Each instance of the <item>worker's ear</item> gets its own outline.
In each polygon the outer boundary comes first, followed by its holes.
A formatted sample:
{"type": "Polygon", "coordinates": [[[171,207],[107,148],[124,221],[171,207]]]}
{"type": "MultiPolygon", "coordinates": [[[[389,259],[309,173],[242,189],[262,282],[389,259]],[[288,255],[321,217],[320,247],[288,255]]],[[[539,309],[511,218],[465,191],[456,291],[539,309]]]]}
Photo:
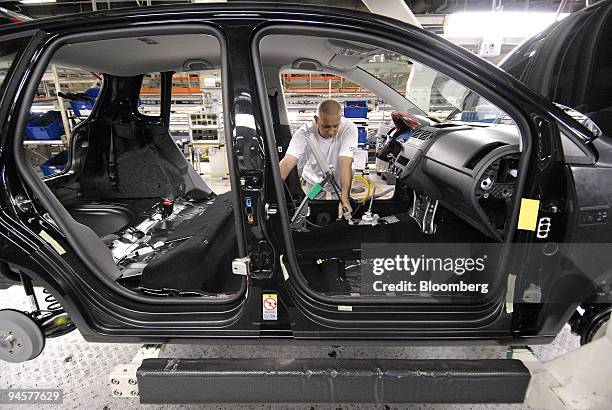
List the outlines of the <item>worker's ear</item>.
{"type": "Polygon", "coordinates": [[[316,115],[314,115],[314,119],[317,125],[318,125],[319,121],[319,117],[316,115]]]}

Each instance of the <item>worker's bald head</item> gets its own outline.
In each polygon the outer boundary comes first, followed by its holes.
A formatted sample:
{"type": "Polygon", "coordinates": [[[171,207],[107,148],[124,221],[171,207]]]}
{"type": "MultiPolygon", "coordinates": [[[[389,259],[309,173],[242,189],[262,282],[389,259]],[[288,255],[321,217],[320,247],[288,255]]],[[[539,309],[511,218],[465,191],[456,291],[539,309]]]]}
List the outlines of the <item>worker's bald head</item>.
{"type": "Polygon", "coordinates": [[[323,115],[341,116],[342,112],[342,107],[341,103],[336,100],[332,99],[324,99],[318,106],[317,110],[317,114],[319,117],[323,115]]]}
{"type": "Polygon", "coordinates": [[[335,136],[338,130],[340,124],[342,112],[342,105],[337,100],[331,99],[326,99],[319,104],[317,110],[317,115],[315,115],[315,121],[318,127],[319,133],[323,138],[331,138],[335,136]]]}

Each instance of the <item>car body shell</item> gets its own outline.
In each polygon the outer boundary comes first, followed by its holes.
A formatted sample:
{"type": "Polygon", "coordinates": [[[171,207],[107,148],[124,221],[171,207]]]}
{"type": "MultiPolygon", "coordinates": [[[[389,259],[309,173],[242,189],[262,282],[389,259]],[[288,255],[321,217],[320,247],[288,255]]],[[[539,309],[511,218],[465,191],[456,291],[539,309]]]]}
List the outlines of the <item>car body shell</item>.
{"type": "MultiPolygon", "coordinates": [[[[525,138],[523,150],[529,156],[521,164],[521,188],[526,198],[539,198],[554,227],[546,240],[539,240],[528,232],[518,231],[507,240],[515,245],[508,263],[511,271],[520,273],[527,267],[555,273],[560,260],[540,256],[546,242],[611,242],[607,223],[587,228],[580,224],[581,212],[612,202],[612,190],[594,194],[610,177],[608,145],[595,146],[595,136],[553,104],[505,72],[465,50],[433,34],[395,20],[367,14],[322,7],[229,4],[158,7],[107,11],[26,23],[0,30],[0,41],[21,36],[29,38],[29,43],[6,79],[0,109],[3,190],[0,218],[0,250],[9,272],[23,272],[48,288],[72,317],[83,336],[90,341],[143,342],[268,343],[446,343],[543,343],[553,339],[575,309],[578,302],[517,304],[510,311],[503,301],[475,306],[446,305],[418,306],[388,303],[340,305],[309,291],[295,274],[285,281],[282,271],[298,269],[290,255],[293,246],[281,238],[271,236],[271,224],[280,224],[288,235],[288,211],[279,206],[278,216],[267,219],[263,205],[284,203],[282,186],[273,182],[280,180],[268,103],[252,39],[276,27],[348,30],[363,36],[373,33],[392,44],[405,44],[414,56],[456,78],[512,115],[525,138]],[[240,209],[246,195],[257,204],[256,224],[248,224],[241,213],[234,212],[240,255],[255,257],[263,242],[273,257],[252,271],[246,288],[235,298],[204,305],[195,298],[157,300],[117,289],[94,272],[100,267],[84,256],[97,250],[87,249],[86,232],[79,232],[64,221],[60,203],[50,198],[41,181],[36,182],[19,163],[17,137],[24,124],[20,114],[27,110],[28,85],[41,75],[46,59],[62,39],[101,32],[193,29],[198,26],[217,32],[225,51],[224,109],[230,154],[229,159],[234,209],[240,209]],[[278,319],[272,323],[261,320],[261,293],[277,292],[279,303],[278,319]],[[37,234],[42,226],[67,252],[61,256],[37,234]],[[580,149],[576,158],[564,158],[561,133],[580,149]],[[235,123],[237,114],[252,116],[256,126],[248,130],[235,123]],[[236,153],[256,150],[249,161],[241,160],[236,153]]],[[[570,286],[583,286],[570,277],[559,279],[570,286]]],[[[514,224],[518,218],[518,204],[512,214],[514,224]]]]}

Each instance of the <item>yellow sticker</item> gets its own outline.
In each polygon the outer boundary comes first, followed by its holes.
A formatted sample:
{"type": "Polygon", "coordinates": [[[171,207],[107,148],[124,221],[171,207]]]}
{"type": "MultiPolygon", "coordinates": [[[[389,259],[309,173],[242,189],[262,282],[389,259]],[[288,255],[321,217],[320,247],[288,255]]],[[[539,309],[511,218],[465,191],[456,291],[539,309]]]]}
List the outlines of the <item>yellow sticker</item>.
{"type": "Polygon", "coordinates": [[[518,225],[518,229],[534,231],[536,230],[537,223],[537,219],[539,208],[540,201],[531,199],[522,198],[521,202],[518,225]]]}
{"type": "Polygon", "coordinates": [[[56,252],[60,255],[62,255],[66,253],[66,252],[62,246],[44,230],[40,231],[39,236],[52,246],[56,252]]]}

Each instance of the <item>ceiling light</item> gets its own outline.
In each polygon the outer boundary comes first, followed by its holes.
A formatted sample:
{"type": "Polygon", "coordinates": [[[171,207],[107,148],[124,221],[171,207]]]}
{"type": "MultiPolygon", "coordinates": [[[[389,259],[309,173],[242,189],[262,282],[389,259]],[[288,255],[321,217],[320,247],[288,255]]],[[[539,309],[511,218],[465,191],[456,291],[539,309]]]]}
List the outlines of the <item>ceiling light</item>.
{"type": "Polygon", "coordinates": [[[20,3],[25,4],[30,4],[28,5],[37,4],[50,3],[54,3],[58,0],[20,0],[20,3]]]}
{"type": "Polygon", "coordinates": [[[525,38],[530,37],[543,30],[558,19],[562,19],[568,15],[567,13],[562,13],[557,17],[557,13],[537,12],[462,12],[449,15],[444,32],[445,37],[484,37],[488,36],[511,37],[521,37],[525,38]]]}

